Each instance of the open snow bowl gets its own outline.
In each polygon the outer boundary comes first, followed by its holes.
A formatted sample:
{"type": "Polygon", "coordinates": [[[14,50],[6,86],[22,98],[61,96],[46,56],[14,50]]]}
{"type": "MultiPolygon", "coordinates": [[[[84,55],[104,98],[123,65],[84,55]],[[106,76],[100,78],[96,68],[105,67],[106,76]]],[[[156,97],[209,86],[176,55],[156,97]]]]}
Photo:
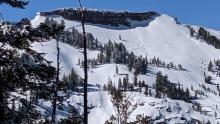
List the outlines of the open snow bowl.
{"type": "MultiPolygon", "coordinates": [[[[119,23],[116,19],[113,25],[106,22],[102,22],[106,24],[95,23],[91,22],[92,18],[86,23],[86,31],[91,33],[102,43],[108,43],[109,39],[117,43],[123,43],[128,51],[133,53],[137,56],[144,56],[147,54],[148,58],[158,57],[166,62],[170,62],[171,61],[175,63],[182,64],[188,71],[169,70],[169,69],[154,67],[149,67],[152,74],[140,75],[137,76],[138,80],[144,80],[148,85],[153,86],[155,83],[155,74],[160,70],[163,74],[167,74],[171,82],[175,83],[179,82],[184,88],[193,86],[195,88],[199,90],[204,90],[198,85],[202,82],[204,82],[204,72],[212,76],[215,83],[219,85],[220,78],[211,73],[208,73],[206,68],[209,61],[220,58],[220,51],[196,38],[190,37],[190,33],[187,27],[184,25],[176,23],[175,19],[167,15],[161,14],[162,15],[157,15],[148,20],[135,20],[125,19],[127,20],[119,23]]],[[[183,117],[188,121],[191,119],[195,119],[207,122],[209,120],[213,123],[218,123],[218,118],[214,117],[214,111],[220,116],[220,110],[214,107],[215,105],[220,106],[220,97],[209,92],[205,91],[206,96],[195,101],[201,104],[202,110],[206,111],[208,109],[210,112],[206,115],[193,110],[191,104],[181,101],[169,99],[165,103],[164,99],[159,99],[151,97],[147,97],[142,94],[135,95],[140,99],[143,99],[147,103],[137,109],[134,114],[142,113],[156,118],[162,115],[163,119],[157,121],[162,122],[171,118],[178,118],[174,121],[170,121],[170,123],[178,123],[182,121],[178,119],[183,117]],[[167,112],[165,108],[170,107],[173,109],[171,113],[167,112]],[[151,106],[152,102],[158,103],[153,107],[151,106]],[[177,117],[173,115],[177,113],[177,117]],[[181,110],[177,109],[180,106],[181,110]]],[[[89,102],[95,106],[89,114],[89,122],[92,124],[103,124],[114,112],[109,96],[106,92],[100,91],[89,92],[89,102]],[[96,120],[98,116],[101,120],[96,120]]],[[[61,56],[62,74],[64,73],[68,74],[73,67],[77,74],[83,78],[83,69],[78,66],[78,58],[83,59],[83,55],[80,50],[69,45],[61,43],[61,56]]],[[[103,85],[107,83],[110,77],[117,87],[118,78],[124,76],[120,76],[115,73],[115,68],[116,64],[112,63],[113,64],[105,64],[89,71],[89,84],[95,85],[98,84],[103,85]]],[[[74,27],[81,32],[81,27],[76,25],[80,25],[79,19],[73,20],[67,17],[66,18],[54,12],[40,14],[32,21],[32,25],[35,26],[44,21],[47,16],[51,17],[58,21],[64,20],[66,25],[66,29],[74,27]],[[54,13],[60,16],[53,16],[54,13]]],[[[51,61],[56,61],[56,50],[55,41],[52,40],[42,45],[35,43],[32,47],[39,52],[47,52],[46,58],[51,61]]],[[[129,75],[129,81],[132,82],[133,78],[133,73],[128,71],[127,65],[122,64],[117,65],[120,73],[125,73],[129,75]]],[[[69,101],[82,101],[82,97],[70,96],[69,101]]],[[[95,58],[99,51],[88,51],[89,57],[95,58]]],[[[214,36],[220,37],[220,32],[208,29],[214,36]]],[[[211,89],[216,90],[216,86],[210,85],[206,85],[211,89]]],[[[195,93],[190,89],[191,94],[195,93]]],[[[195,29],[199,27],[193,26],[195,29]]],[[[132,116],[131,119],[135,117],[136,116],[132,116]]]]}

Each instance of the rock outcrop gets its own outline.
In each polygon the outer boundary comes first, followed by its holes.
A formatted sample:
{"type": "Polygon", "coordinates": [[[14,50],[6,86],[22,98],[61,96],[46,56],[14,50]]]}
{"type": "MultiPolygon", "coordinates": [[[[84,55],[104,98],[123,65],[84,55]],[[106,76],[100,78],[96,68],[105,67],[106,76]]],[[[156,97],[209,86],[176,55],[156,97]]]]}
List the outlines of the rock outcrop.
{"type": "MultiPolygon", "coordinates": [[[[152,11],[140,13],[136,13],[123,11],[124,12],[106,11],[100,11],[89,9],[85,9],[85,22],[87,23],[98,24],[116,26],[123,25],[127,26],[131,26],[129,20],[138,21],[148,20],[153,18],[159,15],[158,13],[152,11]]],[[[77,9],[70,8],[66,8],[64,9],[60,9],[49,12],[40,12],[40,15],[45,16],[52,16],[57,15],[61,16],[65,19],[69,20],[73,20],[80,21],[81,19],[81,14],[80,9],[76,8],[77,9]]]]}

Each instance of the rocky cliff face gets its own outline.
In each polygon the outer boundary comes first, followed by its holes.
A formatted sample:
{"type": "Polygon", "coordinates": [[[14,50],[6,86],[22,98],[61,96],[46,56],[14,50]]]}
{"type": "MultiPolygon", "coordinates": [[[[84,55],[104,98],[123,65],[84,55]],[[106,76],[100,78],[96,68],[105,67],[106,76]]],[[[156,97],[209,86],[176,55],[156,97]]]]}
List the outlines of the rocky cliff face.
{"type": "MultiPolygon", "coordinates": [[[[120,25],[131,26],[129,20],[138,21],[148,20],[153,18],[159,15],[158,13],[152,11],[148,12],[138,13],[124,12],[126,11],[121,12],[109,11],[98,11],[89,9],[85,9],[85,22],[88,23],[98,24],[107,25],[117,26],[120,25]]],[[[48,16],[57,15],[61,16],[65,19],[72,20],[80,21],[81,19],[81,14],[80,9],[72,9],[67,8],[69,9],[60,9],[49,12],[40,12],[40,15],[44,16],[48,16]]]]}

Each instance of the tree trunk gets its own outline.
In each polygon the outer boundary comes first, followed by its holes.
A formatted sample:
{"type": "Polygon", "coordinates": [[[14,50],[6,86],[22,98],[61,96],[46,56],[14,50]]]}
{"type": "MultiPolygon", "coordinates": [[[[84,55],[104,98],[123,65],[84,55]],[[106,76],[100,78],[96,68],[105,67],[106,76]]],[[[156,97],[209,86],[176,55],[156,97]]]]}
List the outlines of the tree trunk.
{"type": "Polygon", "coordinates": [[[87,63],[87,44],[85,34],[84,19],[85,21],[84,12],[83,10],[82,13],[82,26],[83,30],[84,44],[84,77],[85,75],[84,80],[84,124],[88,124],[88,114],[87,99],[87,87],[88,79],[88,75],[87,70],[88,72],[87,63]]]}
{"type": "Polygon", "coordinates": [[[79,3],[81,8],[82,24],[83,35],[83,39],[84,47],[83,45],[84,49],[84,124],[88,124],[88,114],[87,99],[87,89],[88,79],[88,75],[87,70],[88,72],[87,61],[87,45],[85,33],[85,14],[83,8],[81,4],[81,1],[79,0],[79,3]]]}
{"type": "Polygon", "coordinates": [[[56,115],[57,101],[57,96],[58,98],[57,93],[59,81],[59,77],[60,67],[60,51],[59,42],[57,39],[56,43],[57,49],[57,66],[56,77],[56,81],[53,87],[54,93],[53,103],[52,118],[52,123],[55,123],[56,121],[56,115]]]}

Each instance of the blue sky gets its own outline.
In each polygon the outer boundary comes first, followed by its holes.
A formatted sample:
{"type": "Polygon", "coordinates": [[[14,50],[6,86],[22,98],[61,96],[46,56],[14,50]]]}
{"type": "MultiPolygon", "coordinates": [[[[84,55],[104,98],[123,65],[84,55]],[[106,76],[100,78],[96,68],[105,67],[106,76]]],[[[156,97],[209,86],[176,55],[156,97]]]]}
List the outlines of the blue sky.
{"type": "MultiPolygon", "coordinates": [[[[151,11],[156,11],[160,13],[165,13],[177,18],[181,23],[199,25],[220,30],[220,14],[219,16],[220,9],[219,4],[220,6],[220,0],[82,0],[83,6],[90,8],[104,9],[115,10],[125,10],[139,12],[153,10],[151,11]]],[[[30,0],[28,5],[25,10],[16,9],[9,7],[5,5],[0,5],[0,12],[2,13],[5,20],[16,21],[20,20],[22,18],[27,17],[31,19],[35,16],[36,12],[41,11],[48,11],[53,10],[57,8],[70,7],[78,7],[77,0],[30,0]]]]}

